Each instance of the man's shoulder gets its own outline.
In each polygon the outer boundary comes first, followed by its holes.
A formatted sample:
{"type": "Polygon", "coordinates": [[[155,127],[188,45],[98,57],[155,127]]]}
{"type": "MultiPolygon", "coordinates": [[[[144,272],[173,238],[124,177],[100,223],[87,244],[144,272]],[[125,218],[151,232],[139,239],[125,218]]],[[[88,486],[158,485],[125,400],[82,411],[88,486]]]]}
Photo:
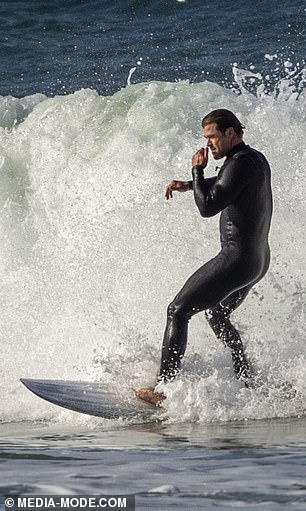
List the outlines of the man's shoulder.
{"type": "Polygon", "coordinates": [[[241,147],[233,154],[229,155],[224,162],[221,168],[223,169],[227,167],[232,169],[236,169],[247,164],[252,162],[256,157],[258,152],[246,144],[241,147]]]}
{"type": "Polygon", "coordinates": [[[263,167],[264,166],[268,165],[268,162],[266,158],[263,153],[256,149],[246,144],[243,148],[234,154],[232,158],[241,164],[245,163],[252,164],[257,168],[259,169],[263,167]]]}
{"type": "Polygon", "coordinates": [[[261,181],[267,173],[270,174],[270,168],[266,159],[262,153],[251,147],[245,144],[243,147],[239,148],[230,158],[226,159],[220,170],[218,177],[222,180],[227,179],[247,180],[250,183],[261,181]]]}

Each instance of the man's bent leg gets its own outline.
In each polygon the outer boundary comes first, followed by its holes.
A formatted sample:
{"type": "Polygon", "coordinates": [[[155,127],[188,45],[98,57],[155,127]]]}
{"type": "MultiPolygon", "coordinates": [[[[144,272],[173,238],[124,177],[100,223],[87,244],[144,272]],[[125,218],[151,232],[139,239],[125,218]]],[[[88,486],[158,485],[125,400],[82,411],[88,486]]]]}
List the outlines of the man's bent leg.
{"type": "Polygon", "coordinates": [[[237,291],[232,294],[226,299],[216,306],[205,311],[206,318],[208,322],[218,339],[222,341],[224,345],[230,348],[231,350],[233,365],[237,379],[243,379],[247,387],[250,376],[250,370],[248,362],[245,355],[242,341],[238,332],[230,322],[230,314],[240,305],[247,295],[252,286],[247,286],[247,287],[237,291]]]}
{"type": "Polygon", "coordinates": [[[183,306],[179,305],[175,300],[169,305],[167,312],[167,322],[163,340],[160,373],[158,380],[161,381],[170,381],[175,378],[176,375],[180,369],[181,365],[181,361],[185,353],[187,342],[188,322],[192,315],[192,314],[185,312],[183,306]]]}

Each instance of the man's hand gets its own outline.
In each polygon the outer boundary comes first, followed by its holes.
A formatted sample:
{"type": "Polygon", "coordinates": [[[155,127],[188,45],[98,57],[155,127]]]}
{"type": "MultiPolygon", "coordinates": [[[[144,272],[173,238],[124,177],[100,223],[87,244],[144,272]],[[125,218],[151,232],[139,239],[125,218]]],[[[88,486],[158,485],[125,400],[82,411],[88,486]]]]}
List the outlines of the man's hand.
{"type": "Polygon", "coordinates": [[[188,181],[181,181],[173,180],[166,186],[165,191],[165,196],[168,201],[169,197],[173,198],[173,191],[177,191],[182,192],[188,191],[189,189],[188,181]]]}
{"type": "Polygon", "coordinates": [[[204,168],[203,169],[207,166],[208,160],[208,147],[204,147],[206,148],[202,148],[195,153],[192,158],[192,166],[201,166],[204,168]]]}

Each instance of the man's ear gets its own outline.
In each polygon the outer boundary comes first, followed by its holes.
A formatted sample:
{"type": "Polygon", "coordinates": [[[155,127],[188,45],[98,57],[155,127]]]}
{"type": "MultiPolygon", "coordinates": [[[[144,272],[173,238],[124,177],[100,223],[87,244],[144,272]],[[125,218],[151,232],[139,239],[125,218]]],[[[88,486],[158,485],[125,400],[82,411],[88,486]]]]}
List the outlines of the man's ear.
{"type": "Polygon", "coordinates": [[[233,137],[235,135],[235,131],[233,127],[228,127],[227,129],[226,127],[225,134],[226,136],[233,137]]]}

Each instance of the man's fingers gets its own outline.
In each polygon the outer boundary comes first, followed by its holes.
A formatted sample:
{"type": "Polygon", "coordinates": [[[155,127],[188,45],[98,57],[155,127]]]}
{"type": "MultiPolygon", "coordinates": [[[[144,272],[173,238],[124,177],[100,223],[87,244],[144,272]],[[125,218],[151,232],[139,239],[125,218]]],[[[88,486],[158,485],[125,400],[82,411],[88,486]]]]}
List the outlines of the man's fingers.
{"type": "Polygon", "coordinates": [[[171,185],[167,185],[166,189],[165,190],[165,196],[168,201],[169,197],[173,198],[172,197],[172,192],[171,185]]]}
{"type": "Polygon", "coordinates": [[[184,192],[188,190],[188,183],[183,181],[172,180],[166,187],[165,192],[165,197],[168,199],[173,197],[173,191],[182,192],[184,192]]]}
{"type": "Polygon", "coordinates": [[[192,159],[192,164],[193,166],[198,165],[202,165],[204,168],[207,164],[208,160],[208,150],[207,146],[205,147],[203,147],[196,152],[193,156],[192,159]]]}
{"type": "Polygon", "coordinates": [[[173,182],[169,183],[166,187],[165,194],[167,201],[168,199],[173,197],[173,189],[175,185],[175,184],[176,183],[173,182]]]}

